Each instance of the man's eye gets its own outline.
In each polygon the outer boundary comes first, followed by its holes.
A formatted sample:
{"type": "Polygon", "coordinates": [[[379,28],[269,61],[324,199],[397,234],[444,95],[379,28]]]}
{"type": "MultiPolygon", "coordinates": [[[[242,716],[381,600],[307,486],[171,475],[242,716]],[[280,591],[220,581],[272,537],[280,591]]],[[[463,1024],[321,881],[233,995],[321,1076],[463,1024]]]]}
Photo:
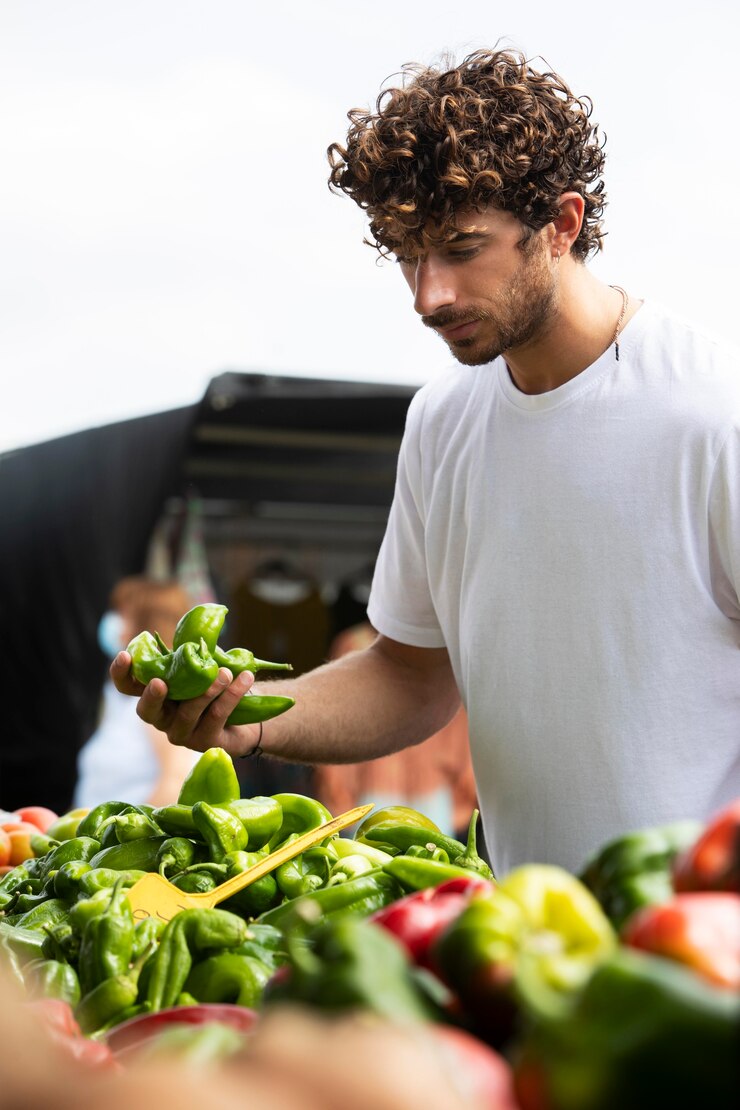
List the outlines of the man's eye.
{"type": "Polygon", "coordinates": [[[449,258],[454,261],[463,261],[471,259],[477,255],[479,251],[479,247],[469,248],[462,250],[450,251],[448,255],[449,258]]]}

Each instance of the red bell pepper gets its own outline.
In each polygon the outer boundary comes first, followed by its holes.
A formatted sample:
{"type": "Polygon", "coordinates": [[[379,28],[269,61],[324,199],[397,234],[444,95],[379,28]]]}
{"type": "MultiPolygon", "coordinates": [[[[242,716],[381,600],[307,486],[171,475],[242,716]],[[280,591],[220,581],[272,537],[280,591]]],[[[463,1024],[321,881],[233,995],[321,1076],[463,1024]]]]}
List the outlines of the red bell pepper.
{"type": "Polygon", "coordinates": [[[678,892],[701,891],[728,891],[740,893],[740,797],[716,815],[709,823],[696,842],[674,860],[672,872],[674,890],[678,892]]]}
{"type": "Polygon", "coordinates": [[[625,944],[687,965],[716,986],[740,990],[740,896],[726,892],[691,892],[678,894],[668,903],[643,908],[630,917],[620,938],[625,944]]]}
{"type": "Polygon", "coordinates": [[[468,876],[453,878],[437,886],[414,891],[372,914],[370,920],[384,927],[402,942],[414,963],[418,966],[435,969],[431,954],[432,947],[438,936],[463,910],[474,892],[493,889],[493,883],[472,873],[468,876]]]}

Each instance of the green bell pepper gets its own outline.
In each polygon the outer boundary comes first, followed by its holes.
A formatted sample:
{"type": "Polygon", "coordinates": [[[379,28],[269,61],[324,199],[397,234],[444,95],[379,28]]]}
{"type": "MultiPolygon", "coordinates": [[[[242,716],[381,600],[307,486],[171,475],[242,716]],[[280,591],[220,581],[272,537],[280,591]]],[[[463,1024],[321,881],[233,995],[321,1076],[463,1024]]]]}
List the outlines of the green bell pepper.
{"type": "Polygon", "coordinates": [[[622,928],[629,916],[637,909],[669,900],[673,893],[671,869],[674,858],[694,843],[702,829],[701,823],[693,821],[682,821],[624,835],[611,840],[597,851],[587,862],[580,875],[581,881],[591,890],[618,931],[622,928]]]}

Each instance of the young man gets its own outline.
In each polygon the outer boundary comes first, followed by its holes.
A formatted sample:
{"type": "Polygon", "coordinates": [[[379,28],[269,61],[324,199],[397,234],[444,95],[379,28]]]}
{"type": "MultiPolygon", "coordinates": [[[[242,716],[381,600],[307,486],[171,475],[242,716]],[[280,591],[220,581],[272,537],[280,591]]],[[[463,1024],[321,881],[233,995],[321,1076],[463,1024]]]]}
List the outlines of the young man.
{"type": "Polygon", "coordinates": [[[223,729],[223,722],[251,679],[223,672],[206,697],[175,706],[157,681],[144,692],[128,677],[125,653],[111,669],[120,690],[142,694],[139,714],[167,732],[172,742],[200,749],[219,744],[239,756],[260,743],[268,754],[317,762],[357,761],[417,743],[446,724],[462,699],[468,712],[471,746],[487,842],[497,874],[527,860],[554,862],[578,870],[591,850],[616,833],[674,819],[706,816],[740,792],[740,500],[738,427],[740,376],[729,355],[663,310],[595,279],[584,262],[601,243],[603,149],[587,102],[576,99],[558,75],[537,72],[523,57],[505,52],[476,52],[454,68],[411,69],[401,87],[383,93],[374,112],[352,111],[347,145],[330,147],[331,183],[367,211],[371,239],[381,253],[396,256],[423,323],[440,333],[459,365],[421,389],[412,402],[399,461],[396,493],[367,611],[380,636],[370,648],[275,688],[293,693],[297,707],[263,728],[223,729]]]}

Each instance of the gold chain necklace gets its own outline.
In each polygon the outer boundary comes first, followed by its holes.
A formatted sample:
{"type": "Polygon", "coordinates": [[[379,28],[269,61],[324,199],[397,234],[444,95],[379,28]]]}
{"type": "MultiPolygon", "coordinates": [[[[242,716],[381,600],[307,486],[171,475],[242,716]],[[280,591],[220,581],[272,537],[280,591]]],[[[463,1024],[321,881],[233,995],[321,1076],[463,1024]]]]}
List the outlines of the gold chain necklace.
{"type": "Polygon", "coordinates": [[[621,330],[629,301],[628,295],[623,287],[616,285],[609,286],[620,293],[622,298],[622,307],[616,325],[613,337],[611,342],[614,344],[616,361],[619,361],[619,344],[618,340],[621,330]]]}

